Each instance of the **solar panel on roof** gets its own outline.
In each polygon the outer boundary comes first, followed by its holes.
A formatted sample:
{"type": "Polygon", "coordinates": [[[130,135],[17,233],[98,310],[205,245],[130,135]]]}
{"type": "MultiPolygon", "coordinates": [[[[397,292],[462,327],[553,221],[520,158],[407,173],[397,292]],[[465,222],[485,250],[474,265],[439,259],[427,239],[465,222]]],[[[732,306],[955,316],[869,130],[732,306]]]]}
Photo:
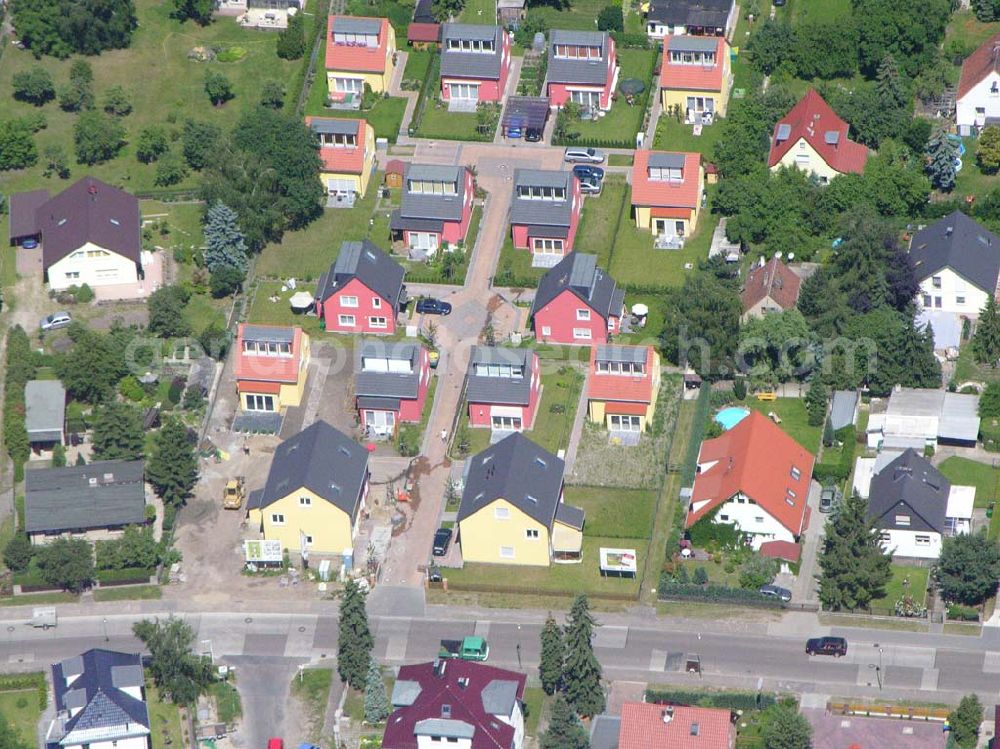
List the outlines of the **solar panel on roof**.
{"type": "Polygon", "coordinates": [[[782,123],[778,126],[777,133],[777,140],[780,141],[786,140],[790,137],[791,131],[791,125],[782,123]]]}

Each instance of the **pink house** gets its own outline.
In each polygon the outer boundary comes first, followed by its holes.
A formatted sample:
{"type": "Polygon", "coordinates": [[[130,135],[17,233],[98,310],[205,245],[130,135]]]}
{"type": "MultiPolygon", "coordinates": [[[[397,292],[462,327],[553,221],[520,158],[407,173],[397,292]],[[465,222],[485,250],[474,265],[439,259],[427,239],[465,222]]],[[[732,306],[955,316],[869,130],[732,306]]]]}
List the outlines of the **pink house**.
{"type": "Polygon", "coordinates": [[[496,347],[473,346],[466,378],[466,396],[469,412],[469,422],[472,427],[490,428],[495,432],[506,432],[527,430],[533,428],[541,387],[538,355],[529,349],[496,347]]]}
{"type": "Polygon", "coordinates": [[[415,423],[421,420],[431,374],[427,349],[417,344],[366,340],[357,347],[355,357],[355,385],[356,405],[361,425],[371,437],[392,437],[400,423],[415,423]]]}
{"type": "Polygon", "coordinates": [[[455,111],[474,110],[478,102],[498,102],[502,100],[511,62],[511,44],[509,32],[498,26],[446,23],[441,29],[441,95],[443,100],[451,103],[449,109],[455,111]]]}
{"type": "Polygon", "coordinates": [[[315,296],[317,312],[327,331],[343,333],[392,334],[396,332],[396,319],[402,305],[406,300],[406,291],[403,282],[405,272],[403,267],[369,240],[343,242],[337,259],[328,272],[321,275],[315,296]]]}
{"type": "Polygon", "coordinates": [[[624,309],[624,291],[618,289],[615,281],[604,271],[596,265],[596,256],[574,252],[568,255],[544,275],[539,282],[531,312],[536,339],[542,342],[584,345],[595,345],[607,342],[610,336],[619,332],[624,309]]]}
{"type": "Polygon", "coordinates": [[[453,246],[465,240],[471,219],[474,190],[472,172],[464,166],[450,166],[411,164],[404,173],[400,208],[393,211],[390,220],[390,228],[394,241],[401,241],[412,259],[425,259],[435,254],[439,247],[453,246]]]}
{"type": "Polygon", "coordinates": [[[550,34],[546,80],[549,102],[552,107],[561,107],[569,101],[577,103],[585,110],[608,110],[611,106],[611,97],[617,85],[619,69],[617,64],[614,40],[605,32],[553,30],[550,34]]]}
{"type": "Polygon", "coordinates": [[[514,247],[532,251],[532,267],[552,267],[572,250],[581,212],[582,202],[580,183],[576,176],[569,171],[526,169],[515,169],[511,213],[511,222],[514,247]]]}

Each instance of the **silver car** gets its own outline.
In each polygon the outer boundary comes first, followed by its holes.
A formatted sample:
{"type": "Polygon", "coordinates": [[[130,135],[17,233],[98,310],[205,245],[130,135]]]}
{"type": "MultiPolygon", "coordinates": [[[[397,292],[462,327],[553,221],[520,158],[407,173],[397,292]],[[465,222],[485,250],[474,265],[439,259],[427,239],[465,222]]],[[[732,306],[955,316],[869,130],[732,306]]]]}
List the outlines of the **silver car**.
{"type": "Polygon", "coordinates": [[[765,596],[777,598],[786,603],[791,600],[791,591],[785,588],[771,584],[763,585],[759,590],[760,593],[765,596]]]}
{"type": "Polygon", "coordinates": [[[65,311],[58,311],[47,316],[40,321],[40,329],[43,331],[50,331],[66,327],[70,325],[72,321],[70,313],[65,311]]]}
{"type": "Polygon", "coordinates": [[[571,147],[566,149],[564,156],[564,161],[571,163],[594,163],[599,164],[604,162],[605,158],[604,153],[592,148],[583,148],[571,147]]]}

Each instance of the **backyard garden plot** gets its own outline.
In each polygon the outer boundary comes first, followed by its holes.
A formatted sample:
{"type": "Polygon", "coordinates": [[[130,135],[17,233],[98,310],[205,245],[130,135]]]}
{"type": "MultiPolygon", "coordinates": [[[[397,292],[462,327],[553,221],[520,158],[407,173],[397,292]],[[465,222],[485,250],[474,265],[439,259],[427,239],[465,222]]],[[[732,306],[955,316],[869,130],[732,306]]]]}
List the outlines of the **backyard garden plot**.
{"type": "Polygon", "coordinates": [[[664,476],[667,454],[675,427],[680,399],[680,380],[676,377],[665,377],[662,381],[652,431],[643,434],[637,445],[627,446],[610,444],[607,430],[601,425],[585,422],[572,472],[567,478],[569,483],[606,487],[652,488],[660,486],[664,476]]]}
{"type": "Polygon", "coordinates": [[[954,456],[946,459],[937,467],[940,471],[953,485],[972,486],[976,487],[975,507],[980,508],[988,507],[990,503],[995,501],[1000,493],[1000,466],[980,462],[960,457],[954,456]]]}
{"type": "Polygon", "coordinates": [[[804,400],[797,398],[779,398],[773,401],[759,401],[753,396],[748,396],[743,405],[766,415],[773,413],[780,419],[780,427],[803,447],[815,455],[819,448],[822,435],[822,427],[812,426],[808,423],[808,417],[804,400]]]}
{"type": "MultiPolygon", "coordinates": [[[[93,167],[77,166],[72,154],[73,128],[78,114],[62,111],[55,100],[40,108],[13,99],[11,81],[14,74],[40,65],[50,72],[58,88],[67,82],[73,59],[61,60],[45,56],[37,61],[29,51],[21,51],[8,44],[0,65],[0,107],[7,118],[43,113],[48,125],[34,136],[40,153],[56,144],[67,150],[74,180],[86,173],[134,191],[154,189],[155,164],[148,165],[138,162],[134,154],[139,130],[148,125],[164,125],[170,130],[178,129],[187,118],[210,121],[228,130],[241,114],[258,106],[262,81],[276,80],[288,85],[301,66],[301,61],[283,61],[275,53],[275,36],[269,32],[244,29],[231,17],[220,17],[205,28],[192,23],[182,24],[170,17],[172,5],[158,0],[136,0],[138,26],[129,49],[107,51],[86,59],[93,68],[95,97],[100,101],[108,88],[119,84],[129,93],[134,111],[123,118],[129,142],[116,159],[93,167]],[[222,107],[212,107],[203,88],[207,71],[223,73],[232,83],[234,98],[222,107]],[[236,62],[198,62],[189,58],[189,53],[195,48],[238,49],[246,53],[236,62]]],[[[54,177],[47,179],[42,174],[43,162],[26,170],[5,174],[4,181],[7,192],[47,187],[55,192],[66,184],[54,177]]],[[[190,174],[178,187],[196,186],[198,175],[190,174]]]]}
{"type": "MultiPolygon", "coordinates": [[[[354,119],[363,118],[373,126],[376,138],[385,138],[391,143],[395,143],[400,129],[407,101],[404,97],[381,96],[377,98],[370,109],[358,110],[329,109],[325,106],[328,95],[328,87],[326,75],[320,74],[315,77],[307,97],[304,114],[313,116],[354,119]]],[[[408,64],[406,72],[411,71],[408,64]]]]}

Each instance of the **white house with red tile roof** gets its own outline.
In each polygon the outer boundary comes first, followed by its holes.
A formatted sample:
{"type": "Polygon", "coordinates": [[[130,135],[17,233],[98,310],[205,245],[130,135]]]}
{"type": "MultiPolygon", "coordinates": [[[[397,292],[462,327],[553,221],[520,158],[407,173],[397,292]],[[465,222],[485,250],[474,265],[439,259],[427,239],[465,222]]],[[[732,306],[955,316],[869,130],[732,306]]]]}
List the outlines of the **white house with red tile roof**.
{"type": "Polygon", "coordinates": [[[815,90],[810,88],[803,98],[776,125],[772,136],[768,162],[769,168],[774,171],[782,167],[793,167],[815,174],[824,183],[841,174],[863,172],[868,156],[868,149],[863,145],[848,139],[849,125],[837,115],[815,90]]]}
{"type": "Polygon", "coordinates": [[[988,124],[993,124],[1000,119],[1000,32],[990,37],[963,61],[956,97],[956,122],[960,132],[968,132],[972,127],[980,128],[988,124]]]}
{"type": "Polygon", "coordinates": [[[731,719],[731,711],[726,709],[627,702],[622,705],[617,749],[734,749],[736,733],[735,726],[731,719]]]}
{"type": "Polygon", "coordinates": [[[695,480],[685,525],[689,528],[701,519],[714,515],[715,522],[731,524],[750,536],[755,550],[766,542],[775,540],[794,542],[808,524],[807,502],[815,457],[759,411],[751,411],[746,417],[719,437],[705,440],[700,449],[695,480]]]}

